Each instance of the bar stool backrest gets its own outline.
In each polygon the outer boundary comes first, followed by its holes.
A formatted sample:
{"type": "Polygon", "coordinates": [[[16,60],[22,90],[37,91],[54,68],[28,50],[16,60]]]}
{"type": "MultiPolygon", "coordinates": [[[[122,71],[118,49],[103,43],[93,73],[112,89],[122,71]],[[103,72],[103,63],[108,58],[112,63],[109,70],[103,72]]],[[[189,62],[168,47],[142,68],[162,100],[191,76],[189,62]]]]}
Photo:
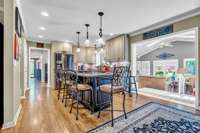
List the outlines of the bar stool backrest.
{"type": "Polygon", "coordinates": [[[59,81],[57,82],[61,81],[62,77],[62,70],[57,70],[56,73],[56,81],[59,81]]]}
{"type": "Polygon", "coordinates": [[[61,89],[62,88],[63,76],[63,71],[61,70],[57,70],[56,73],[56,87],[57,89],[61,89]]]}
{"type": "Polygon", "coordinates": [[[68,73],[70,82],[72,82],[76,89],[77,90],[78,90],[77,86],[78,82],[78,76],[76,71],[72,70],[68,70],[67,73],[68,73]]]}
{"type": "Polygon", "coordinates": [[[124,84],[124,78],[125,66],[121,66],[117,67],[114,67],[112,81],[112,86],[123,86],[124,84]]]}
{"type": "Polygon", "coordinates": [[[63,79],[66,83],[67,80],[70,80],[70,73],[69,75],[68,70],[63,70],[63,79]]]}
{"type": "Polygon", "coordinates": [[[130,65],[126,65],[128,66],[123,66],[125,67],[124,76],[124,86],[127,87],[129,83],[130,73],[130,65]]]}

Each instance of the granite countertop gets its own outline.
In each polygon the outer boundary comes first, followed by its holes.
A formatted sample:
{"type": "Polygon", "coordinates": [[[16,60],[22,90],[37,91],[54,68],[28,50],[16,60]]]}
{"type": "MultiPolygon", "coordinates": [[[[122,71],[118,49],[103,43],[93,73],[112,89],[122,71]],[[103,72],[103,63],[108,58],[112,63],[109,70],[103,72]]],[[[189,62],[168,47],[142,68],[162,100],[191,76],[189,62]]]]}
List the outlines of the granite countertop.
{"type": "Polygon", "coordinates": [[[113,73],[109,73],[95,72],[78,72],[78,74],[77,72],[78,76],[87,77],[93,77],[106,76],[111,76],[112,74],[113,73]]]}
{"type": "Polygon", "coordinates": [[[156,78],[167,78],[163,76],[158,76],[148,75],[138,75],[138,77],[143,77],[156,78]]]}

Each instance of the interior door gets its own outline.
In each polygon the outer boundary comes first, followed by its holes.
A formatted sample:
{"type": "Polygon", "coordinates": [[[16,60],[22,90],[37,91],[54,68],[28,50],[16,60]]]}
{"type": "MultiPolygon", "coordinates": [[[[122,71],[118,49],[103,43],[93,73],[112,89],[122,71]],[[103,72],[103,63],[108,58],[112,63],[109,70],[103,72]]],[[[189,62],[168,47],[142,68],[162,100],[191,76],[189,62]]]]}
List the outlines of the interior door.
{"type": "Polygon", "coordinates": [[[3,69],[4,65],[3,66],[4,62],[4,52],[3,48],[4,50],[3,44],[4,46],[3,39],[3,35],[4,33],[3,26],[0,22],[0,59],[1,57],[0,62],[1,65],[0,70],[1,75],[0,78],[0,86],[1,84],[0,89],[0,128],[2,127],[4,120],[4,105],[3,107],[4,103],[3,95],[4,93],[4,69],[3,71],[4,67],[3,69]]]}

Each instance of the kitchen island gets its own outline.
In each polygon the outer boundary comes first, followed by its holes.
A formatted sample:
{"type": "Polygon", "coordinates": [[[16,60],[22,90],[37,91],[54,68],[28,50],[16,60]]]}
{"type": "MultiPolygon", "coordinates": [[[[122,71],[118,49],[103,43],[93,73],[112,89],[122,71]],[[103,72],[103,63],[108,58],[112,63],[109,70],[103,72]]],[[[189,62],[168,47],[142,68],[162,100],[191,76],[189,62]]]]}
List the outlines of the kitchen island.
{"type": "Polygon", "coordinates": [[[109,106],[110,96],[109,94],[106,94],[99,93],[99,85],[106,84],[112,83],[111,82],[112,73],[93,72],[87,72],[83,71],[85,72],[78,72],[77,74],[79,78],[79,82],[81,82],[86,83],[92,86],[93,92],[93,99],[92,97],[89,93],[85,94],[84,93],[84,98],[82,99],[82,103],[87,107],[89,108],[87,109],[92,109],[93,113],[94,112],[99,110],[99,105],[100,101],[99,100],[100,94],[102,95],[102,102],[108,103],[107,106],[109,106]]]}

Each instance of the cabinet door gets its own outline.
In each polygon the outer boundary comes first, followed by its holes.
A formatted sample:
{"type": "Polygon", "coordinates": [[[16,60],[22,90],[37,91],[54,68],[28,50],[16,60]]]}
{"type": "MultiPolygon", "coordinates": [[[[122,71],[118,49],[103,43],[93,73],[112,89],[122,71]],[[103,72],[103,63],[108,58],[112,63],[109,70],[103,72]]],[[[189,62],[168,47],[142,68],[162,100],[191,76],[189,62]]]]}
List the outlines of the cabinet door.
{"type": "Polygon", "coordinates": [[[124,42],[124,36],[120,36],[120,37],[115,38],[111,40],[108,40],[106,43],[105,50],[106,48],[106,54],[105,59],[107,60],[116,61],[120,61],[124,60],[125,56],[124,58],[124,49],[125,51],[124,42]]]}
{"type": "Polygon", "coordinates": [[[114,40],[112,43],[112,49],[111,47],[112,51],[112,59],[113,61],[117,61],[118,59],[118,45],[117,40],[114,40]]]}
{"type": "Polygon", "coordinates": [[[87,48],[86,53],[87,64],[88,63],[95,63],[95,56],[94,49],[92,48],[87,48]]]}
{"type": "Polygon", "coordinates": [[[78,49],[76,47],[72,47],[72,53],[73,55],[74,63],[78,63],[78,60],[79,62],[77,55],[78,57],[76,50],[78,49]]]}
{"type": "Polygon", "coordinates": [[[110,60],[110,52],[111,54],[110,47],[110,43],[111,42],[107,41],[105,47],[105,58],[106,60],[110,60]]]}
{"type": "Polygon", "coordinates": [[[124,49],[125,51],[124,46],[124,37],[123,36],[119,38],[118,43],[118,57],[120,60],[124,60],[124,49]]]}
{"type": "Polygon", "coordinates": [[[115,39],[112,44],[113,48],[112,48],[114,52],[113,51],[113,55],[112,59],[115,61],[120,61],[124,59],[123,54],[124,49],[123,44],[124,46],[123,37],[119,37],[115,39]]]}
{"type": "Polygon", "coordinates": [[[80,57],[81,63],[87,63],[87,59],[86,50],[85,48],[81,48],[81,51],[79,52],[80,54],[79,59],[80,57]]]}

